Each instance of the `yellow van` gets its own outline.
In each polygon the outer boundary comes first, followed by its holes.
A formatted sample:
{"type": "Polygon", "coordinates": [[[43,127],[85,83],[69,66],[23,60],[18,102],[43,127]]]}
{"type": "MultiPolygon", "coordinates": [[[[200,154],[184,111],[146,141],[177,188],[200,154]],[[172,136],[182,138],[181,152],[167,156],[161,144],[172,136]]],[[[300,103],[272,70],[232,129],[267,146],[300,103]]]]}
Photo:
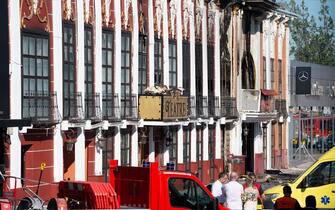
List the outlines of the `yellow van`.
{"type": "MultiPolygon", "coordinates": [[[[314,195],[316,199],[318,209],[335,209],[335,147],[331,149],[323,155],[302,174],[296,179],[292,182],[287,184],[292,188],[292,194],[291,196],[297,199],[302,207],[305,207],[305,198],[309,195],[314,195]]],[[[283,196],[283,186],[279,185],[273,187],[269,189],[264,192],[266,200],[270,200],[274,203],[276,199],[283,196]]]]}

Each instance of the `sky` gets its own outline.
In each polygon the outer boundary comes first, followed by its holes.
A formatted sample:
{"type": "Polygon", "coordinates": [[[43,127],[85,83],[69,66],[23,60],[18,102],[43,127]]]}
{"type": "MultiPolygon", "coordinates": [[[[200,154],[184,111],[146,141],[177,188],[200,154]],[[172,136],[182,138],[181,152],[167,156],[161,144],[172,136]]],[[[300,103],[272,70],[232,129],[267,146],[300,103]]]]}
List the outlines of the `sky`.
{"type": "MultiPolygon", "coordinates": [[[[305,3],[308,8],[311,16],[312,14],[317,22],[317,23],[319,22],[318,18],[321,5],[320,2],[320,0],[305,0],[305,3]]],[[[335,23],[335,0],[328,0],[329,12],[329,13],[332,17],[332,18],[335,23]]],[[[296,0],[296,1],[299,5],[301,2],[301,0],[296,0]]],[[[285,0],[288,2],[289,2],[289,0],[285,0]]]]}

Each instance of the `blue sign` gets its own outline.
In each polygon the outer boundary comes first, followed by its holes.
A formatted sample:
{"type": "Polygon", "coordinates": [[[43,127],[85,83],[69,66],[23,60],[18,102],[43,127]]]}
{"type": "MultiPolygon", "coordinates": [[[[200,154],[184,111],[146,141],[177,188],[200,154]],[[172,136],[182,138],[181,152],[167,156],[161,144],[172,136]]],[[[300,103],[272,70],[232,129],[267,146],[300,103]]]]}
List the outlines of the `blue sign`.
{"type": "Polygon", "coordinates": [[[149,167],[150,166],[150,162],[148,161],[143,161],[142,165],[144,166],[142,167],[149,167]]]}
{"type": "Polygon", "coordinates": [[[325,195],[326,196],[321,197],[321,204],[322,202],[325,206],[326,205],[330,203],[330,197],[329,197],[325,195]]]}

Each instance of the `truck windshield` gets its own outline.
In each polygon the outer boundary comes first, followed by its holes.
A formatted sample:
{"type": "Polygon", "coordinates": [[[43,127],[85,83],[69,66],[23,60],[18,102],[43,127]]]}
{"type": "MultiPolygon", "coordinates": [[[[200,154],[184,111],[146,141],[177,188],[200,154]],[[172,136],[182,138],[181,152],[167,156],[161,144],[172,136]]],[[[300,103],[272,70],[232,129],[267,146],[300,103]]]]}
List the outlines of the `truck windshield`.
{"type": "Polygon", "coordinates": [[[209,206],[211,206],[213,202],[211,198],[202,187],[197,184],[194,180],[183,178],[170,178],[168,182],[169,188],[170,204],[174,207],[183,207],[191,209],[206,209],[204,208],[210,209],[209,206]]]}

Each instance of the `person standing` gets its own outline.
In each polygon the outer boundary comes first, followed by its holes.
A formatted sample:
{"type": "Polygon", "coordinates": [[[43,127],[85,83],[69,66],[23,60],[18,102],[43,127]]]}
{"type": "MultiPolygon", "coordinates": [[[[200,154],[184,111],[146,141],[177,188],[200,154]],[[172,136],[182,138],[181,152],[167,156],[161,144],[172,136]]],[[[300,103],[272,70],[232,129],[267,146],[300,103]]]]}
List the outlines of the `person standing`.
{"type": "Polygon", "coordinates": [[[212,186],[212,190],[211,190],[214,197],[218,198],[219,204],[220,202],[223,206],[226,200],[226,197],[224,191],[224,185],[227,181],[228,179],[228,175],[226,173],[222,172],[220,172],[218,176],[218,179],[214,182],[212,186]]]}
{"type": "Polygon", "coordinates": [[[310,195],[306,197],[305,200],[305,205],[306,207],[302,209],[309,210],[317,210],[316,205],[316,200],[315,196],[311,195],[310,195]]]}
{"type": "Polygon", "coordinates": [[[241,197],[243,192],[243,186],[239,183],[237,182],[238,176],[239,175],[235,172],[232,172],[230,175],[230,181],[226,184],[225,185],[225,189],[227,206],[228,208],[236,210],[242,210],[242,201],[241,197]]]}
{"type": "Polygon", "coordinates": [[[291,197],[292,191],[290,186],[286,185],[283,188],[283,192],[284,196],[280,198],[277,199],[274,205],[274,209],[277,210],[283,209],[288,210],[300,210],[301,208],[301,207],[298,201],[295,199],[291,197]]]}
{"type": "Polygon", "coordinates": [[[244,186],[244,192],[242,196],[242,201],[244,201],[244,210],[257,210],[257,199],[259,196],[259,192],[258,188],[254,185],[254,180],[250,178],[248,178],[247,181],[246,186],[244,186]]]}

